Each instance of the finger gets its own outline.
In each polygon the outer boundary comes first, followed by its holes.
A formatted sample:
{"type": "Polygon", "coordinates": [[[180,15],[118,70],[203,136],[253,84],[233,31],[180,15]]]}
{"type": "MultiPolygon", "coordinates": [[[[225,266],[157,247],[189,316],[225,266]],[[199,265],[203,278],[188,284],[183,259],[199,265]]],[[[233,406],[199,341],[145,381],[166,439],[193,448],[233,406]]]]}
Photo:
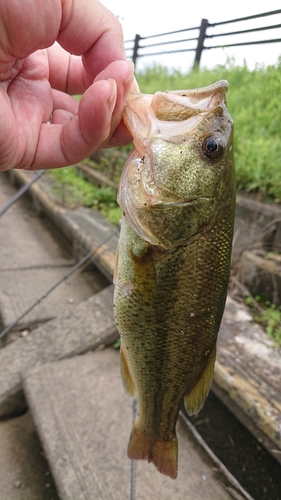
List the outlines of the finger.
{"type": "Polygon", "coordinates": [[[82,6],[81,0],[68,0],[63,3],[62,19],[60,31],[57,39],[61,46],[70,53],[77,55],[83,54],[83,63],[87,72],[93,78],[112,62],[118,60],[126,60],[123,39],[123,35],[121,26],[117,18],[97,0],[92,0],[84,1],[82,6]]]}
{"type": "Polygon", "coordinates": [[[115,130],[113,134],[101,147],[101,149],[106,148],[116,147],[128,145],[132,140],[132,136],[128,130],[122,118],[118,126],[115,130]]]}
{"type": "MultiPolygon", "coordinates": [[[[110,132],[108,137],[105,142],[99,147],[108,147],[109,144],[114,145],[114,139],[111,144],[111,139],[114,134],[116,129],[119,125],[122,119],[125,103],[133,82],[133,74],[134,66],[132,62],[125,63],[121,61],[116,61],[110,65],[98,75],[98,76],[95,80],[96,82],[102,79],[114,78],[117,84],[117,98],[116,103],[112,117],[111,124],[110,132]]],[[[124,127],[123,130],[124,133],[124,127]]]]}
{"type": "Polygon", "coordinates": [[[8,63],[17,59],[22,59],[39,49],[45,48],[51,45],[55,40],[60,27],[62,16],[62,6],[60,1],[54,0],[30,0],[20,3],[14,0],[0,1],[0,24],[1,28],[0,49],[0,59],[1,63],[8,63]]]}
{"type": "Polygon", "coordinates": [[[73,97],[63,92],[59,91],[55,89],[52,89],[53,103],[53,109],[55,110],[59,110],[59,109],[67,111],[75,115],[78,113],[79,101],[73,97]]]}
{"type": "Polygon", "coordinates": [[[105,141],[110,132],[112,115],[116,102],[117,93],[116,89],[116,85],[114,81],[98,81],[91,86],[84,94],[79,106],[78,115],[74,116],[71,120],[63,124],[42,124],[35,156],[31,166],[21,165],[23,167],[35,170],[43,168],[56,168],[79,162],[100,146],[101,143],[105,141]]]}
{"type": "Polygon", "coordinates": [[[19,9],[19,2],[14,0],[0,1],[0,71],[5,73],[11,68],[14,61],[25,58],[36,50],[49,47],[57,40],[63,48],[72,54],[83,55],[84,66],[92,80],[103,69],[115,60],[126,60],[121,25],[114,15],[97,0],[29,0],[21,3],[19,9]]]}
{"type": "Polygon", "coordinates": [[[93,83],[93,79],[87,72],[84,67],[80,56],[71,55],[67,52],[58,44],[55,44],[47,50],[49,65],[49,80],[52,88],[71,94],[81,94],[93,83]]]}
{"type": "MultiPolygon", "coordinates": [[[[129,144],[132,140],[132,136],[130,132],[128,130],[122,118],[113,134],[106,143],[101,146],[104,148],[106,148],[122,146],[129,144]]],[[[132,84],[129,90],[129,92],[135,93],[139,93],[141,91],[140,90],[139,86],[135,77],[133,77],[132,84]]],[[[125,98],[128,97],[126,93],[125,98]]]]}

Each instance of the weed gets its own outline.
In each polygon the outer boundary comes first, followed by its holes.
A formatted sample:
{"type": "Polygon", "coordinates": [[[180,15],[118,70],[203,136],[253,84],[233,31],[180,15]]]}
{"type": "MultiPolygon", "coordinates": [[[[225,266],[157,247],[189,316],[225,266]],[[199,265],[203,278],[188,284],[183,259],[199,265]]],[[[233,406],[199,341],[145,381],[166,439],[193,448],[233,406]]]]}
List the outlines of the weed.
{"type": "Polygon", "coordinates": [[[245,301],[250,308],[252,309],[253,313],[253,320],[262,325],[269,336],[274,339],[277,345],[281,347],[281,307],[271,303],[259,296],[256,296],[254,300],[251,296],[245,297],[245,301]],[[255,303],[263,306],[261,307],[256,307],[255,303]]]}
{"type": "Polygon", "coordinates": [[[119,337],[116,342],[113,344],[113,348],[117,350],[120,349],[121,344],[120,339],[119,337]]]}
{"type": "Polygon", "coordinates": [[[121,217],[121,211],[116,200],[116,190],[111,187],[98,187],[89,182],[80,175],[77,172],[73,166],[60,169],[50,170],[49,174],[54,178],[55,182],[53,188],[53,195],[58,202],[71,207],[80,205],[97,209],[102,212],[104,216],[114,224],[118,224],[121,217]]]}

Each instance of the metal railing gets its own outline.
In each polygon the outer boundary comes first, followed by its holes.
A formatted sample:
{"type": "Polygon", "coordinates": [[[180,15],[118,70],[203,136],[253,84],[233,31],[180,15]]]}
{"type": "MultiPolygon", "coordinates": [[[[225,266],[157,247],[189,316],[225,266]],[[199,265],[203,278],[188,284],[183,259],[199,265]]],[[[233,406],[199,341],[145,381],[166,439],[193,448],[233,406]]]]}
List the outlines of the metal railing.
{"type": "Polygon", "coordinates": [[[203,50],[216,49],[222,47],[234,47],[260,44],[281,43],[281,24],[266,25],[253,28],[247,28],[235,31],[219,32],[212,32],[213,29],[219,26],[241,22],[248,22],[255,19],[276,16],[281,13],[281,9],[272,11],[249,16],[215,23],[211,23],[206,19],[202,19],[200,26],[197,26],[179,30],[142,37],[141,35],[136,34],[134,39],[125,41],[125,49],[128,57],[136,64],[137,59],[150,56],[158,56],[168,54],[173,54],[183,52],[195,52],[194,67],[199,66],[203,50]],[[218,37],[237,36],[259,32],[268,31],[269,29],[275,34],[275,30],[280,30],[276,37],[267,39],[244,41],[210,45],[205,45],[205,40],[211,40],[218,37]],[[173,39],[169,38],[174,35],[184,34],[188,32],[195,32],[190,38],[182,38],[178,36],[173,39]],[[165,49],[167,45],[181,44],[179,49],[165,49]],[[164,46],[164,50],[148,51],[147,49],[164,46]],[[191,47],[189,42],[196,42],[191,44],[191,47]]]}

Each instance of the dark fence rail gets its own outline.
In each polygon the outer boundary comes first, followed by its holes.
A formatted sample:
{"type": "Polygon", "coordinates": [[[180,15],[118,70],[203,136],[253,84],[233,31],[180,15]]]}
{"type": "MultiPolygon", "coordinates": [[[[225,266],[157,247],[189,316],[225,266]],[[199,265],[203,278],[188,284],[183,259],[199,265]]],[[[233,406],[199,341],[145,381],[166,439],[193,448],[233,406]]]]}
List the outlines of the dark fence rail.
{"type": "Polygon", "coordinates": [[[135,64],[138,58],[164,55],[167,54],[173,54],[183,52],[195,52],[194,67],[199,66],[203,50],[215,49],[225,47],[234,47],[261,44],[281,43],[281,24],[275,24],[262,26],[234,31],[220,32],[214,33],[213,30],[219,26],[240,22],[248,22],[255,19],[271,16],[276,16],[281,13],[281,9],[272,11],[235,19],[228,20],[216,23],[211,23],[206,19],[202,19],[200,26],[193,27],[179,30],[142,37],[138,33],[133,40],[127,40],[124,42],[127,56],[133,60],[135,64]],[[243,41],[210,45],[205,45],[206,41],[221,37],[242,35],[250,33],[272,30],[272,33],[279,29],[278,35],[280,38],[275,37],[270,39],[243,41]],[[170,46],[175,44],[180,44],[180,48],[165,50],[165,46],[170,46]],[[181,38],[180,34],[184,34],[188,32],[194,32],[191,37],[187,37],[181,38]],[[154,51],[146,50],[157,47],[164,47],[164,50],[154,51]],[[188,46],[190,42],[195,42],[192,47],[188,46]],[[177,35],[177,38],[171,39],[172,35],[177,35]],[[153,39],[157,39],[155,43],[153,39]]]}

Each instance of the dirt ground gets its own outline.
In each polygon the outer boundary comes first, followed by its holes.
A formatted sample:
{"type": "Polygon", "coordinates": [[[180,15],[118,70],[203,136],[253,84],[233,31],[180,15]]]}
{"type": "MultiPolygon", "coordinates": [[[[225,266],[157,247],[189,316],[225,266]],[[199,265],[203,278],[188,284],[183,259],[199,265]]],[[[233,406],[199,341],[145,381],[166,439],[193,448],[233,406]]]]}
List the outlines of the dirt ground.
{"type": "Polygon", "coordinates": [[[197,416],[188,417],[211,449],[246,490],[256,500],[281,500],[281,469],[280,465],[267,451],[245,428],[221,402],[217,398],[211,391],[203,408],[197,416]]]}

